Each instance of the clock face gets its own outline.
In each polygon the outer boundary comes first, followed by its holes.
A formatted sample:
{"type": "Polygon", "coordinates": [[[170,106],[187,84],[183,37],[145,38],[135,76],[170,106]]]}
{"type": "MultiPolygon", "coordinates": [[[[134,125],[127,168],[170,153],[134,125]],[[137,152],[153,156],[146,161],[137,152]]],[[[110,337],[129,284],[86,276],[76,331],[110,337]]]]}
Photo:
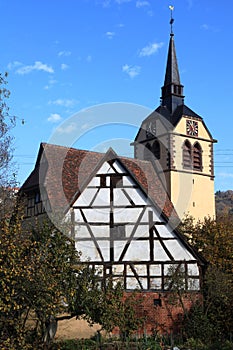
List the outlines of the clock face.
{"type": "Polygon", "coordinates": [[[156,135],[156,124],[154,120],[153,122],[151,121],[147,124],[146,129],[146,133],[147,137],[152,137],[156,135]]]}
{"type": "Polygon", "coordinates": [[[186,123],[186,131],[187,135],[194,136],[198,136],[198,122],[193,120],[187,120],[186,123]]]}

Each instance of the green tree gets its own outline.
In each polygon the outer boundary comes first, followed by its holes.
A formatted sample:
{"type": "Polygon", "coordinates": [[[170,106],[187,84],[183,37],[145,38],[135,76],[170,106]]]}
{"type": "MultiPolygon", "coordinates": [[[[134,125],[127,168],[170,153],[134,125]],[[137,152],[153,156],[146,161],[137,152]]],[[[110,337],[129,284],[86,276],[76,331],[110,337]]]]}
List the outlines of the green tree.
{"type": "Polygon", "coordinates": [[[0,73],[0,219],[9,213],[12,209],[14,201],[15,195],[14,191],[12,191],[12,188],[16,187],[16,174],[15,167],[12,161],[13,151],[13,136],[11,133],[12,128],[14,128],[16,121],[16,117],[9,114],[9,108],[7,102],[10,96],[10,92],[7,88],[7,73],[0,73]]]}
{"type": "Polygon", "coordinates": [[[203,287],[203,302],[199,302],[194,305],[184,323],[186,333],[188,337],[197,337],[205,342],[214,342],[218,341],[222,342],[232,336],[233,312],[232,314],[233,294],[233,220],[231,215],[223,215],[214,220],[207,218],[202,222],[197,222],[195,225],[192,218],[188,218],[181,224],[181,229],[189,241],[205,258],[208,262],[208,266],[204,276],[203,287]]]}
{"type": "Polygon", "coordinates": [[[27,232],[23,231],[21,225],[21,221],[10,222],[5,220],[1,222],[0,243],[0,347],[8,349],[16,349],[39,348],[39,344],[47,337],[47,325],[52,317],[56,319],[57,315],[62,312],[68,310],[68,306],[75,293],[75,285],[76,277],[71,265],[79,258],[72,242],[55,228],[50,225],[46,224],[37,227],[27,232]],[[31,338],[27,338],[29,334],[31,338]]]}
{"type": "Polygon", "coordinates": [[[142,300],[141,294],[136,291],[133,293],[126,293],[120,280],[113,280],[109,277],[104,284],[99,272],[87,267],[85,269],[80,271],[77,277],[76,295],[73,301],[72,313],[78,317],[82,317],[87,320],[90,324],[97,323],[101,325],[104,330],[111,332],[116,328],[118,329],[120,334],[123,339],[127,338],[142,325],[144,320],[139,311],[142,300]]]}

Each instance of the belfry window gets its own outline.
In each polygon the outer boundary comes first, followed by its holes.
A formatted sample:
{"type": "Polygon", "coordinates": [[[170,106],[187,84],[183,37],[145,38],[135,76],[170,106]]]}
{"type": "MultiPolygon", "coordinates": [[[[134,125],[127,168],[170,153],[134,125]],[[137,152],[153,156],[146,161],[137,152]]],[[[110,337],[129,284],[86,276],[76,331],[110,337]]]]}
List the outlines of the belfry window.
{"type": "Polygon", "coordinates": [[[193,147],[193,168],[194,170],[198,170],[201,171],[202,169],[202,150],[200,144],[197,142],[196,142],[193,147]]]}
{"type": "Polygon", "coordinates": [[[192,167],[192,147],[189,141],[187,140],[186,140],[183,146],[183,167],[187,169],[193,168],[192,167]]]}
{"type": "Polygon", "coordinates": [[[148,142],[145,146],[144,153],[144,160],[151,160],[152,158],[152,153],[151,146],[148,142]]]}
{"type": "Polygon", "coordinates": [[[160,159],[160,143],[157,141],[155,141],[152,146],[152,151],[153,155],[155,158],[156,159],[160,159]]]}

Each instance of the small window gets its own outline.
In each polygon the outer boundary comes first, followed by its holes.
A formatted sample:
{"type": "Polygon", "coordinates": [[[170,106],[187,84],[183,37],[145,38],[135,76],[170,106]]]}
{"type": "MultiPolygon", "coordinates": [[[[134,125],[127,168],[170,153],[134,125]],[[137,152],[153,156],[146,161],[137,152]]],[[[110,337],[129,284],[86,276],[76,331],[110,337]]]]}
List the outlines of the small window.
{"type": "Polygon", "coordinates": [[[101,188],[106,187],[106,176],[102,175],[100,178],[100,187],[103,187],[101,188]]]}
{"type": "Polygon", "coordinates": [[[113,175],[115,176],[111,176],[111,181],[110,179],[111,187],[116,188],[118,188],[123,187],[123,183],[122,176],[120,175],[113,175]]]}
{"type": "Polygon", "coordinates": [[[41,201],[40,194],[39,192],[36,192],[35,197],[35,204],[39,203],[41,201]]]}
{"type": "Polygon", "coordinates": [[[115,240],[121,239],[125,238],[126,234],[125,233],[125,226],[123,225],[113,225],[115,226],[111,228],[112,239],[113,238],[115,240]]]}

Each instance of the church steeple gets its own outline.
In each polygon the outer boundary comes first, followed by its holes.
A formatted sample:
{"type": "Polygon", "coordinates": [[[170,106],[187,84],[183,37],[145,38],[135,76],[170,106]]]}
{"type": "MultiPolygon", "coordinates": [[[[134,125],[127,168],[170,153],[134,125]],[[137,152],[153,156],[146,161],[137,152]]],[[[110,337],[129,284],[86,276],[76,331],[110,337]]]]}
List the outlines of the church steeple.
{"type": "Polygon", "coordinates": [[[161,102],[162,106],[166,106],[169,111],[172,115],[178,106],[184,104],[183,87],[184,86],[180,83],[180,79],[178,66],[175,47],[173,30],[172,25],[174,21],[172,14],[173,7],[170,7],[171,13],[171,18],[170,23],[171,27],[169,47],[168,51],[166,71],[164,83],[162,90],[161,102]]]}

